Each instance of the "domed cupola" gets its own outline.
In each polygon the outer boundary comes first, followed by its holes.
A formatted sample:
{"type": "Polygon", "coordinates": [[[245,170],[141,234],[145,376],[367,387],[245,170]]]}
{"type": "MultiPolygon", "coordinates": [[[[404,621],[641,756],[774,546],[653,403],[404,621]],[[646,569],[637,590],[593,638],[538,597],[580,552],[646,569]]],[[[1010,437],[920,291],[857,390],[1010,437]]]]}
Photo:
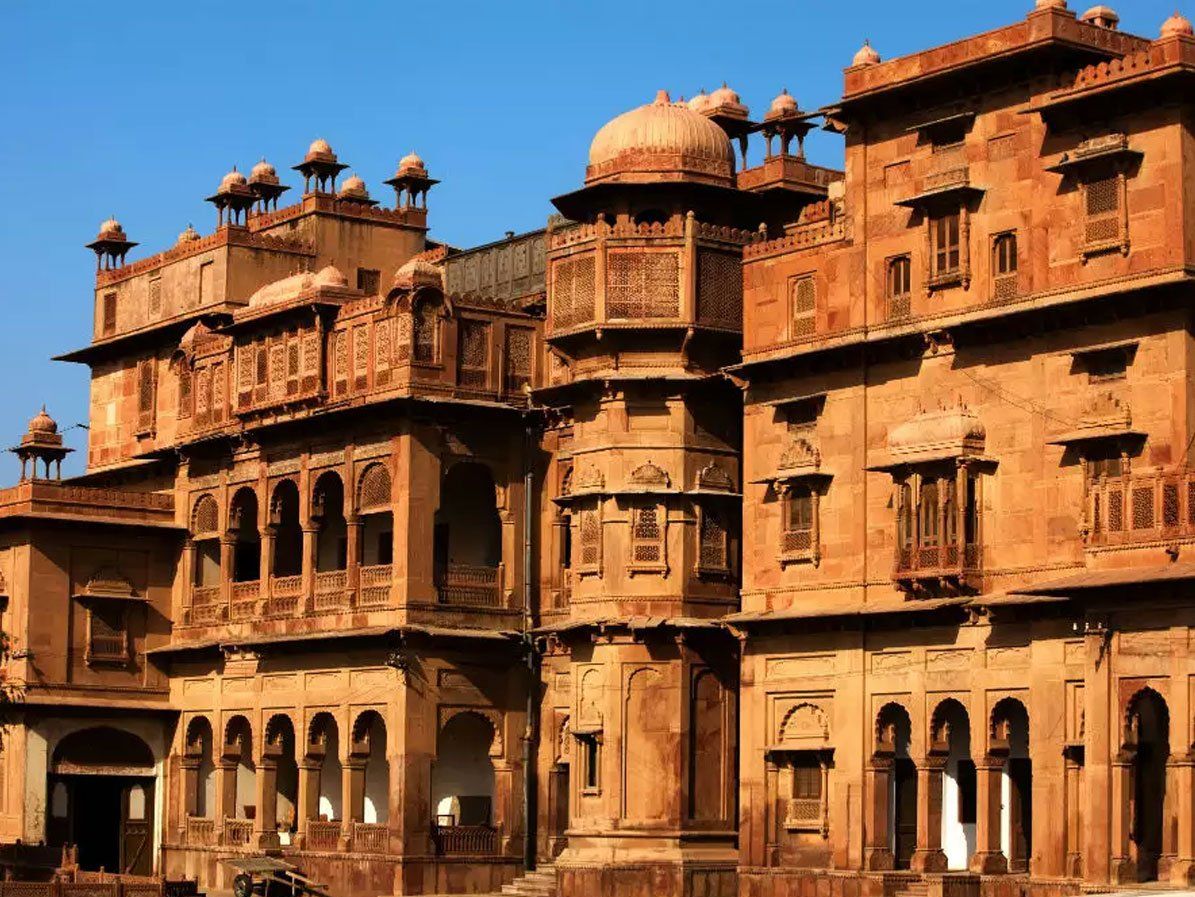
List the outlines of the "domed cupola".
{"type": "Polygon", "coordinates": [[[228,226],[244,226],[245,216],[256,200],[256,195],[249,185],[246,177],[234,167],[221,180],[217,191],[206,200],[216,206],[218,213],[218,227],[228,226]]]}
{"type": "Polygon", "coordinates": [[[1195,29],[1193,29],[1192,24],[1185,16],[1176,11],[1165,21],[1161,27],[1160,36],[1163,38],[1169,38],[1178,36],[1187,37],[1195,36],[1195,29]]]}
{"type": "Polygon", "coordinates": [[[377,201],[370,198],[365,182],[362,178],[354,174],[349,176],[344,182],[337,194],[337,199],[362,205],[372,206],[377,205],[377,201]]]}
{"type": "Polygon", "coordinates": [[[27,432],[22,436],[20,444],[10,449],[22,461],[21,481],[28,478],[39,479],[38,461],[42,463],[46,478],[61,478],[61,460],[73,450],[64,446],[63,435],[59,433],[57,423],[47,412],[44,404],[41,409],[29,422],[27,432]],[[32,470],[28,470],[28,464],[32,460],[32,470]]]}
{"type": "Polygon", "coordinates": [[[879,53],[871,46],[869,41],[865,40],[863,45],[855,54],[852,61],[852,67],[867,66],[879,64],[882,61],[879,53]]]}
{"type": "Polygon", "coordinates": [[[128,251],[138,244],[129,240],[122,226],[113,216],[101,223],[96,238],[85,246],[94,251],[97,257],[97,270],[110,269],[123,265],[128,251]]]}
{"type": "Polygon", "coordinates": [[[289,188],[281,183],[274,166],[263,158],[251,168],[248,184],[258,199],[258,212],[264,212],[272,208],[276,209],[278,197],[289,188]]]}
{"type": "Polygon", "coordinates": [[[726,133],[712,121],[686,104],[672,102],[666,91],[661,90],[654,101],[618,116],[600,129],[591,143],[586,178],[587,186],[602,182],[625,183],[643,183],[677,181],[699,182],[725,186],[732,186],[735,165],[733,151],[726,133]]]}
{"type": "Polygon", "coordinates": [[[797,140],[797,158],[804,158],[803,140],[813,126],[806,113],[802,112],[796,99],[784,88],[773,100],[764,118],[761,130],[766,140],[766,158],[773,158],[774,138],[779,138],[779,155],[788,156],[793,138],[797,140]]]}
{"type": "Polygon", "coordinates": [[[328,141],[320,138],[311,143],[303,161],[292,167],[304,176],[304,193],[315,192],[334,193],[336,188],[336,177],[349,166],[340,162],[328,141]]]}
{"type": "Polygon", "coordinates": [[[395,175],[384,182],[396,191],[396,209],[427,208],[427,195],[431,187],[440,182],[429,176],[425,163],[419,155],[412,151],[400,159],[395,175]]]}

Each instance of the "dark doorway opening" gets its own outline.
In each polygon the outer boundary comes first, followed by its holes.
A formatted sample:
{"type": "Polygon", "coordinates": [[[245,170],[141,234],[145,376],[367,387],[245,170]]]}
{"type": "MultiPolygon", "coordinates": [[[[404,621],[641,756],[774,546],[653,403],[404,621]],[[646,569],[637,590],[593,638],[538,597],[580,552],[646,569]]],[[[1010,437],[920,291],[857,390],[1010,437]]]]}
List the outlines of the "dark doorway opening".
{"type": "Polygon", "coordinates": [[[80,869],[146,875],[153,872],[152,826],[154,783],[152,778],[100,775],[64,775],[49,777],[51,819],[48,828],[52,842],[77,844],[80,869]]]}
{"type": "Polygon", "coordinates": [[[907,758],[897,758],[894,763],[894,860],[896,869],[908,869],[916,847],[917,835],[917,772],[914,762],[907,758]]]}
{"type": "Polygon", "coordinates": [[[1142,882],[1158,880],[1159,875],[1159,862],[1162,856],[1166,781],[1166,768],[1169,755],[1169,716],[1166,704],[1162,697],[1151,690],[1146,690],[1134,700],[1130,716],[1130,725],[1136,747],[1133,768],[1132,799],[1133,838],[1137,879],[1142,882]]]}

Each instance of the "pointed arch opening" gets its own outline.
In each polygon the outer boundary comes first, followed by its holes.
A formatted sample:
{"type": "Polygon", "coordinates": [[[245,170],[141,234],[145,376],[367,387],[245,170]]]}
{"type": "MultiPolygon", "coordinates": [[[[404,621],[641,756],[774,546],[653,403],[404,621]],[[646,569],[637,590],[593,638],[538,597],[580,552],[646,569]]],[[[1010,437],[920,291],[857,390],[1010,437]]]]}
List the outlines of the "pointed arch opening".
{"type": "Polygon", "coordinates": [[[500,603],[500,571],[502,556],[502,527],[497,505],[495,480],[488,466],[475,462],[460,462],[448,469],[441,488],[440,503],[435,516],[433,556],[435,577],[440,599],[443,603],[493,607],[500,603]]]}
{"type": "Polygon", "coordinates": [[[229,803],[233,818],[242,820],[253,819],[256,813],[256,796],[255,791],[256,765],[253,754],[253,739],[252,728],[247,718],[239,714],[232,717],[226,724],[222,752],[224,761],[233,765],[231,801],[229,803]]]}
{"type": "Polygon", "coordinates": [[[1137,692],[1129,702],[1126,715],[1125,751],[1131,755],[1131,790],[1124,792],[1131,795],[1132,856],[1137,882],[1157,881],[1159,877],[1159,863],[1162,857],[1166,816],[1166,779],[1170,748],[1170,718],[1168,706],[1161,694],[1148,686],[1137,692]]]}
{"type": "MultiPolygon", "coordinates": [[[[272,802],[274,828],[282,845],[286,846],[292,843],[298,820],[298,772],[294,724],[287,714],[275,714],[266,725],[263,760],[273,766],[274,782],[274,792],[272,796],[267,792],[263,799],[272,802]]],[[[265,823],[270,821],[267,815],[265,823]]]]}
{"type": "Polygon", "coordinates": [[[1004,760],[1000,781],[1001,794],[1000,845],[1010,872],[1022,873],[1029,871],[1029,861],[1032,854],[1032,763],[1030,749],[1029,716],[1024,704],[1015,698],[1008,697],[1001,700],[993,708],[991,730],[991,752],[1004,760]]]}
{"type": "Polygon", "coordinates": [[[360,714],[354,722],[352,736],[353,741],[352,750],[354,755],[364,760],[361,818],[365,824],[387,824],[389,816],[389,792],[390,768],[387,753],[387,729],[381,714],[372,709],[360,714]]]}
{"type": "Polygon", "coordinates": [[[492,821],[494,790],[494,769],[491,754],[496,735],[492,722],[481,714],[473,711],[463,711],[454,715],[444,723],[439,734],[432,778],[432,794],[436,825],[441,829],[465,826],[490,826],[492,821]]]}
{"type": "Polygon", "coordinates": [[[916,846],[918,789],[917,770],[910,753],[912,730],[911,720],[907,710],[899,703],[889,703],[882,707],[877,715],[876,726],[876,755],[892,762],[884,795],[875,795],[872,799],[886,799],[887,849],[891,852],[895,869],[908,869],[916,846]]]}
{"type": "Polygon", "coordinates": [[[319,712],[313,719],[309,728],[307,758],[316,765],[316,819],[326,822],[343,820],[343,769],[340,757],[340,738],[337,723],[331,713],[319,712]]]}
{"type": "Polygon", "coordinates": [[[317,478],[313,491],[311,516],[317,527],[316,571],[322,573],[345,570],[347,566],[347,528],[344,509],[344,486],[340,476],[331,471],[326,471],[317,478]]]}
{"type": "Polygon", "coordinates": [[[302,574],[302,530],[299,513],[300,499],[298,487],[293,480],[283,479],[276,485],[271,496],[270,511],[270,522],[274,532],[273,555],[271,566],[271,575],[278,578],[298,576],[302,574]]]}
{"type": "Polygon", "coordinates": [[[938,705],[931,718],[931,753],[946,758],[943,770],[941,808],[941,846],[946,858],[947,868],[954,871],[967,869],[977,843],[977,777],[976,766],[972,758],[970,723],[968,712],[962,703],[950,697],[938,705]]]}
{"type": "Polygon", "coordinates": [[[258,500],[256,492],[248,487],[243,487],[236,492],[231,503],[229,527],[232,532],[234,540],[233,563],[233,582],[250,582],[259,580],[261,565],[261,542],[258,518],[258,500]]]}
{"type": "Polygon", "coordinates": [[[214,817],[216,806],[216,791],[214,749],[214,735],[210,721],[206,717],[200,716],[191,720],[186,730],[186,756],[192,765],[194,780],[187,782],[188,815],[199,818],[210,819],[214,817]]]}

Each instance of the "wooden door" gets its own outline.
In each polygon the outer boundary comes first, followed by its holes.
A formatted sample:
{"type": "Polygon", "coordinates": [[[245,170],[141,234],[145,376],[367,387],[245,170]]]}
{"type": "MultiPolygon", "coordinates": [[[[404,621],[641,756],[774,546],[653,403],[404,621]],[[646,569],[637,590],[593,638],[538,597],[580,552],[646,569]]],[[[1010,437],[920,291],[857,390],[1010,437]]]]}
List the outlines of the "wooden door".
{"type": "Polygon", "coordinates": [[[916,848],[917,836],[917,772],[913,762],[908,758],[896,760],[894,766],[895,795],[894,804],[894,823],[895,843],[894,856],[896,869],[909,869],[911,858],[916,848]]]}
{"type": "Polygon", "coordinates": [[[149,875],[153,870],[153,795],[154,785],[152,780],[132,780],[121,790],[121,836],[120,840],[121,872],[128,874],[149,875]]]}
{"type": "Polygon", "coordinates": [[[1028,871],[1032,847],[1032,782],[1031,761],[1027,759],[1011,759],[1009,763],[1010,788],[1011,800],[1009,810],[1011,842],[1009,862],[1010,872],[1024,872],[1028,871]]]}

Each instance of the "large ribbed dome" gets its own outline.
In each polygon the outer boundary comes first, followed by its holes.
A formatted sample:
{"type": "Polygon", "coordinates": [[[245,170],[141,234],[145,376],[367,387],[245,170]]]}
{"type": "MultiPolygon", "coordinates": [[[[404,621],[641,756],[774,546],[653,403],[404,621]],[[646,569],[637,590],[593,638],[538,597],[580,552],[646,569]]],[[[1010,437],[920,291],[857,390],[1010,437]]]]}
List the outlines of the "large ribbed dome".
{"type": "Polygon", "coordinates": [[[691,180],[730,185],[734,171],[734,154],[727,134],[713,121],[682,103],[672,103],[665,91],[660,91],[654,102],[637,108],[618,116],[600,129],[591,143],[586,183],[609,181],[642,183],[656,181],[691,180]]]}

